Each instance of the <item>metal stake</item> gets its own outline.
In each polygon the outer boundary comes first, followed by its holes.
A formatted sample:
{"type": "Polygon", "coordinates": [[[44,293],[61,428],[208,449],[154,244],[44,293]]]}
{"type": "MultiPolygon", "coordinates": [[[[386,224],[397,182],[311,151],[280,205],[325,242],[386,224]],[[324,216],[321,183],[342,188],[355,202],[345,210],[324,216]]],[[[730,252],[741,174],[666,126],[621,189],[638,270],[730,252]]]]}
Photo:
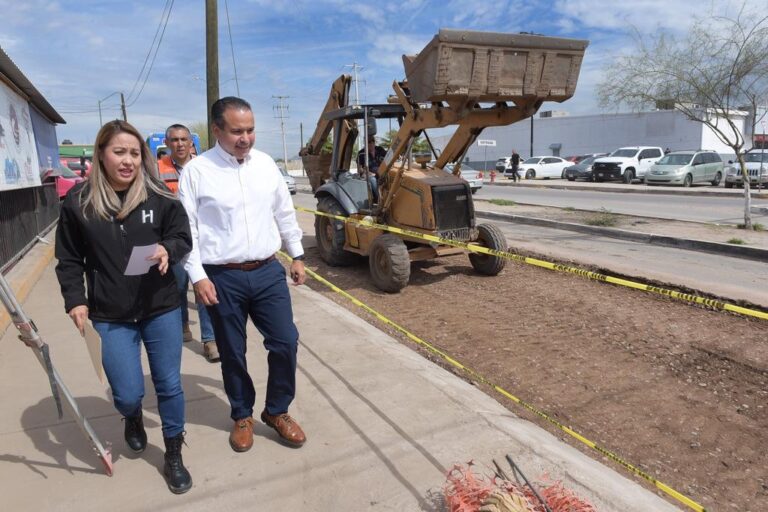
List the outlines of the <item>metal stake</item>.
{"type": "Polygon", "coordinates": [[[20,333],[18,337],[26,345],[30,347],[48,376],[60,420],[63,416],[61,394],[68,409],[78,426],[86,437],[104,466],[107,476],[113,476],[113,466],[110,448],[103,445],[88,421],[80,411],[76,401],[64,383],[61,377],[51,362],[48,346],[39,335],[36,325],[24,312],[4,276],[0,273],[0,300],[8,312],[15,326],[20,333]]]}

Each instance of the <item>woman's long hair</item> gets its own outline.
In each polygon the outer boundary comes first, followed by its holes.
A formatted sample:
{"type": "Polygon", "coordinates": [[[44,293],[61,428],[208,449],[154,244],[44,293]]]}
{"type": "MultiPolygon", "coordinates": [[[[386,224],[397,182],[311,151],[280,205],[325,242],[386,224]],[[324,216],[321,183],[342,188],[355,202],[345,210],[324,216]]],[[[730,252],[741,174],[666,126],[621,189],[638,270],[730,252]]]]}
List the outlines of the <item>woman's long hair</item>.
{"type": "Polygon", "coordinates": [[[114,217],[120,220],[124,219],[137,207],[147,199],[149,191],[168,198],[176,199],[174,195],[166,188],[158,176],[157,165],[148,147],[136,128],[124,121],[114,120],[102,126],[97,135],[94,146],[92,168],[87,185],[81,190],[80,202],[85,218],[91,212],[102,219],[109,220],[114,217]],[[134,179],[129,186],[122,202],[112,187],[107,178],[102,159],[106,147],[114,137],[121,133],[130,134],[138,140],[141,151],[141,166],[134,179]]]}

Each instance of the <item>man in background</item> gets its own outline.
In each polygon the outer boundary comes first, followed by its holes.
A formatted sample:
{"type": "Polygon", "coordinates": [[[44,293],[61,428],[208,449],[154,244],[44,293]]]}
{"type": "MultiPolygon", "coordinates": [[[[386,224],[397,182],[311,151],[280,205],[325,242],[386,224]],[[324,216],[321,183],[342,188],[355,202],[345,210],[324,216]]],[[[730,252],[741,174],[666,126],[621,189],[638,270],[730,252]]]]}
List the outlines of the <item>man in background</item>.
{"type": "MultiPolygon", "coordinates": [[[[171,149],[171,154],[162,157],[158,162],[158,169],[160,177],[174,193],[178,193],[178,182],[184,166],[193,158],[191,150],[193,143],[190,130],[185,126],[180,124],[174,124],[167,128],[165,135],[165,143],[171,149]]],[[[203,354],[209,362],[216,362],[220,359],[210,318],[204,305],[198,302],[197,307],[203,346],[203,354]]],[[[183,261],[171,267],[176,279],[182,306],[183,338],[185,342],[191,341],[193,336],[189,326],[189,316],[187,294],[189,277],[183,267],[183,261]]]]}
{"type": "Polygon", "coordinates": [[[365,148],[361,149],[358,153],[357,160],[358,169],[368,170],[368,178],[372,191],[372,195],[374,202],[378,202],[378,170],[386,155],[386,151],[383,147],[376,145],[375,136],[370,134],[368,138],[368,143],[365,148]],[[366,167],[366,147],[368,152],[368,167],[366,167]]]}

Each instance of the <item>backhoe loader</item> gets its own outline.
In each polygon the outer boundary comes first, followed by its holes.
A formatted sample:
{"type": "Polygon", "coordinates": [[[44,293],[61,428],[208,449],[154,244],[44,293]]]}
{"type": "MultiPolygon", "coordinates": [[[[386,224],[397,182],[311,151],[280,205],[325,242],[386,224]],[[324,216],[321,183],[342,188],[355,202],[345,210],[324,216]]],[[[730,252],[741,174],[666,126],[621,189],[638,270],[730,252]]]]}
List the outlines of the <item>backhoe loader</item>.
{"type": "MultiPolygon", "coordinates": [[[[319,255],[330,266],[345,266],[367,256],[373,283],[384,292],[398,292],[408,284],[412,262],[468,251],[451,245],[424,240],[421,236],[392,233],[369,224],[374,223],[505,252],[508,244],[501,230],[493,224],[476,222],[471,190],[459,173],[465,154],[486,127],[507,125],[534,116],[544,101],[563,102],[574,94],[587,41],[525,34],[510,34],[441,29],[417,56],[403,56],[406,80],[393,82],[394,93],[386,103],[358,105],[350,103],[351,76],[341,75],[334,83],[312,138],[300,152],[320,211],[363,223],[345,221],[316,215],[315,230],[319,255]],[[358,134],[358,121],[362,121],[365,144],[375,133],[378,119],[395,119],[400,126],[378,170],[378,191],[373,191],[365,169],[357,173],[351,171],[354,144],[358,134]],[[432,145],[426,130],[456,125],[457,129],[440,153],[432,145]],[[433,153],[425,155],[412,154],[413,142],[424,134],[433,153]],[[332,131],[332,153],[323,153],[323,146],[332,131]],[[453,163],[452,174],[442,170],[453,163]]],[[[506,258],[469,252],[470,263],[479,274],[496,275],[505,268],[506,258]]]]}

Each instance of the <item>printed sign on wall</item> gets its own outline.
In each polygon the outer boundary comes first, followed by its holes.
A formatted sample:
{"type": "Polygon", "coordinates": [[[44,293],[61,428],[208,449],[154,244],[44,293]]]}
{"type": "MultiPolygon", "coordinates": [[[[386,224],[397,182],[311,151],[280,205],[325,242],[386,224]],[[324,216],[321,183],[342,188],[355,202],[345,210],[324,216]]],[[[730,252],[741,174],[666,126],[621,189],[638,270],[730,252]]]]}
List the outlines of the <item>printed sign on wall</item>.
{"type": "Polygon", "coordinates": [[[0,83],[0,190],[40,186],[40,169],[28,104],[24,99],[4,84],[0,83]]]}

